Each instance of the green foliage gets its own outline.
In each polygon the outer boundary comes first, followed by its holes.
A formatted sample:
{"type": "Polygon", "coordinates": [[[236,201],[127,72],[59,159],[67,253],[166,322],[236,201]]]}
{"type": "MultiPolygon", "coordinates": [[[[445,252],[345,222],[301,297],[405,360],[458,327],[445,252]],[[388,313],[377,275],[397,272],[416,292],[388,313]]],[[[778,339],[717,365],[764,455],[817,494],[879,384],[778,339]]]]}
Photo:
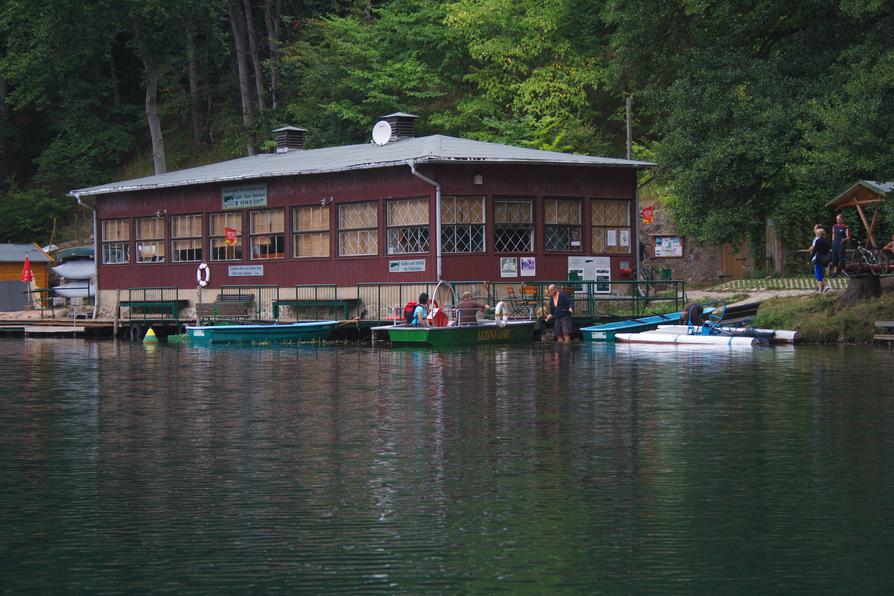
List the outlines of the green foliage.
{"type": "Polygon", "coordinates": [[[45,242],[50,236],[54,218],[62,220],[70,216],[74,210],[74,200],[50,195],[40,190],[25,190],[13,185],[0,199],[0,241],[12,243],[45,242]]]}
{"type": "Polygon", "coordinates": [[[879,298],[861,301],[853,306],[846,308],[839,308],[837,296],[833,294],[815,295],[790,298],[775,298],[761,303],[754,326],[764,328],[791,329],[799,331],[804,342],[811,343],[821,343],[844,342],[855,343],[872,341],[872,337],[875,332],[874,320],[891,320],[894,316],[894,292],[886,291],[879,298]]]}
{"type": "MultiPolygon", "coordinates": [[[[791,247],[806,246],[813,223],[832,221],[824,203],[858,179],[894,180],[894,54],[890,40],[894,17],[889,0],[757,0],[749,3],[688,0],[406,0],[284,1],[276,50],[268,47],[264,3],[254,2],[249,17],[260,46],[262,84],[270,97],[276,72],[278,109],[256,109],[253,124],[244,127],[227,2],[220,0],[6,0],[0,7],[0,74],[9,84],[7,98],[0,97],[0,172],[9,171],[33,199],[107,181],[152,173],[143,81],[148,63],[158,68],[158,105],[170,170],[243,155],[247,146],[269,146],[271,130],[287,122],[309,128],[308,147],[367,142],[373,121],[397,109],[419,114],[418,133],[434,132],[543,149],[622,157],[625,148],[624,95],[633,96],[634,156],[660,165],[644,196],[670,206],[681,231],[697,241],[760,245],[767,216],[791,247]]],[[[885,205],[879,238],[894,233],[894,205],[885,205]]]]}

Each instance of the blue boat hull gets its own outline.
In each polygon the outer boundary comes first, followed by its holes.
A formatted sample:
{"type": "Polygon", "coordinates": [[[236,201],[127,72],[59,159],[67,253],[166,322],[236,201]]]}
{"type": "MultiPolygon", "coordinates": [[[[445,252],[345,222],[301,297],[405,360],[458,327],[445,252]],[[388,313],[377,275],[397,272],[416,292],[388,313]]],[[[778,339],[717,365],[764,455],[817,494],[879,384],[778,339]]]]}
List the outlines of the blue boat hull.
{"type": "Polygon", "coordinates": [[[227,344],[252,344],[256,345],[275,344],[320,340],[329,339],[338,321],[319,321],[311,322],[284,324],[265,324],[202,326],[186,326],[189,344],[198,345],[227,344]]]}
{"type": "Polygon", "coordinates": [[[614,322],[600,325],[585,327],[580,330],[583,339],[588,341],[603,342],[614,342],[617,333],[635,333],[653,330],[660,325],[679,324],[681,313],[676,312],[663,315],[656,315],[614,322]]]}

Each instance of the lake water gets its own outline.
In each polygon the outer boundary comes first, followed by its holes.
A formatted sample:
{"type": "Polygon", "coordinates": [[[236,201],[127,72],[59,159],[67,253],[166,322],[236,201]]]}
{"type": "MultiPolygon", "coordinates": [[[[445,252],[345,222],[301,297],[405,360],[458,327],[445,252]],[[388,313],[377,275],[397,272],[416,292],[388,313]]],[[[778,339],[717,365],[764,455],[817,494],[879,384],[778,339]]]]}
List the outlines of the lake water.
{"type": "Polygon", "coordinates": [[[438,352],[350,346],[208,349],[105,341],[1,339],[0,358],[0,592],[135,592],[484,593],[891,593],[894,589],[894,433],[894,352],[881,348],[800,347],[750,350],[545,344],[438,352]]]}

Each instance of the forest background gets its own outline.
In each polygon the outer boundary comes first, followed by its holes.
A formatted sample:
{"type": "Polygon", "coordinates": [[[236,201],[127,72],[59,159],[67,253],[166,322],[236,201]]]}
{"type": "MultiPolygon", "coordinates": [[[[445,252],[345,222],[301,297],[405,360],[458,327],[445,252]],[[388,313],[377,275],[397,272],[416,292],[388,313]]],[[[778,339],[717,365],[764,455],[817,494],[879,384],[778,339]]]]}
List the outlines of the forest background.
{"type": "MultiPolygon", "coordinates": [[[[626,154],[625,100],[632,97],[634,157],[658,163],[650,190],[673,212],[679,232],[701,241],[750,243],[760,254],[766,218],[771,216],[789,246],[807,245],[813,223],[832,220],[825,203],[858,179],[894,180],[894,1],[875,0],[390,0],[3,0],[0,17],[0,242],[48,242],[55,220],[62,225],[56,239],[72,236],[86,217],[66,194],[71,189],[198,165],[271,149],[272,129],[287,123],[307,128],[306,147],[368,142],[371,125],[382,115],[399,110],[418,114],[417,135],[436,133],[543,149],[622,157],[626,154]]],[[[892,205],[884,221],[894,222],[892,205]]]]}

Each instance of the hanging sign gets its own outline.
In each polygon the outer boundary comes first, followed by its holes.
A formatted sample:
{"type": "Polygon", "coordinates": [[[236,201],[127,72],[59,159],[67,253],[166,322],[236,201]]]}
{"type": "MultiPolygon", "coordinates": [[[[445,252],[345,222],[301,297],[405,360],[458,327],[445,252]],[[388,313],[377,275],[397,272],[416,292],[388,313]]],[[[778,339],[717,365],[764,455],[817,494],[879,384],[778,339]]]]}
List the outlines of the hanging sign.
{"type": "Polygon", "coordinates": [[[265,184],[260,185],[232,187],[222,189],[222,209],[234,209],[260,207],[267,205],[267,188],[265,184]]]}
{"type": "Polygon", "coordinates": [[[647,225],[652,224],[654,215],[654,210],[653,206],[648,206],[641,209],[641,220],[642,224],[647,225]]]}
{"type": "Polygon", "coordinates": [[[237,237],[238,231],[229,227],[225,227],[225,243],[228,245],[235,245],[237,242],[237,237]]]}
{"type": "Polygon", "coordinates": [[[659,236],[655,238],[655,242],[654,257],[683,257],[683,238],[679,236],[659,236]]]}

